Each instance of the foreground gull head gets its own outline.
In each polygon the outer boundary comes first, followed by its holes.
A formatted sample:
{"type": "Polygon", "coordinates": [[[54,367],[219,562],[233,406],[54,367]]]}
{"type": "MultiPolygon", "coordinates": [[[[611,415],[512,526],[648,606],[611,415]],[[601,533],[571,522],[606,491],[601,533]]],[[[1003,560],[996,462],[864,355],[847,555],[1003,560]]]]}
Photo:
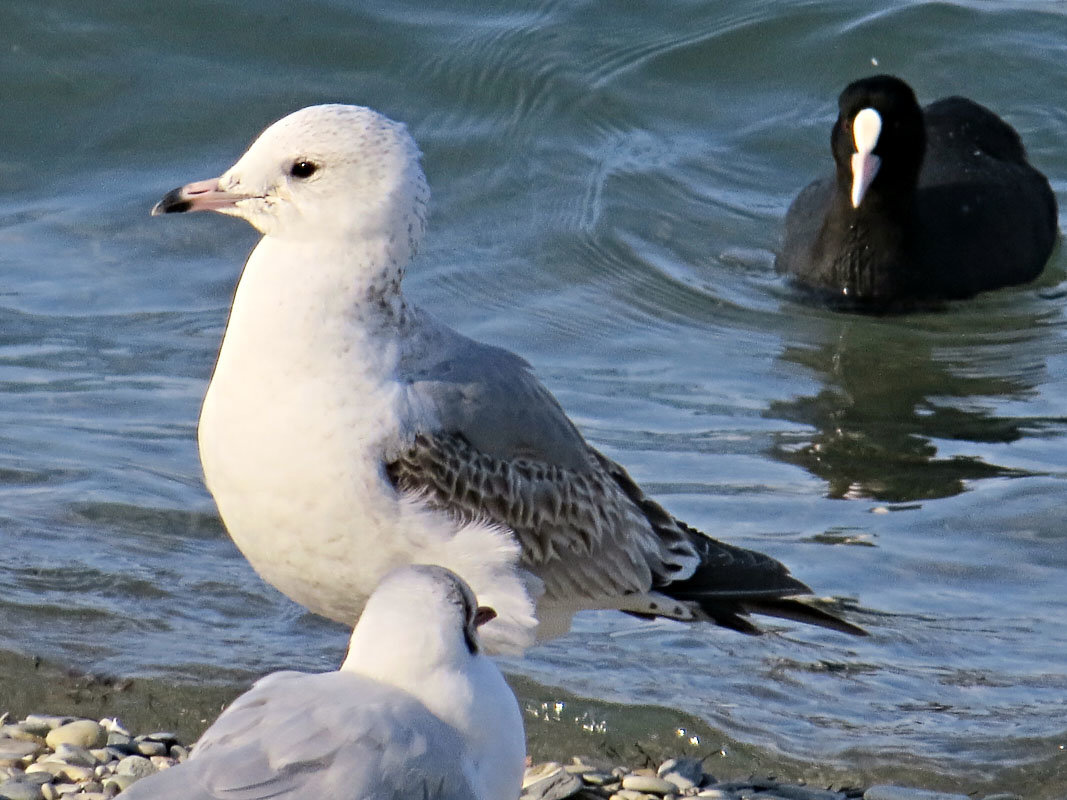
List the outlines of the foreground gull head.
{"type": "Polygon", "coordinates": [[[367,109],[323,105],[301,110],[270,127],[216,184],[197,183],[169,193],[157,211],[215,210],[247,217],[265,233],[244,267],[200,419],[199,444],[205,479],[230,535],[262,577],[316,613],[353,625],[380,576],[401,563],[436,563],[456,571],[499,616],[483,627],[483,639],[492,651],[518,651],[530,643],[534,629],[541,638],[565,633],[576,610],[601,608],[690,621],[707,620],[751,634],[758,631],[746,617],[753,612],[791,618],[855,633],[858,629],[793,597],[810,590],[771,557],[716,541],[679,521],[645,495],[622,468],[590,446],[524,360],[510,352],[468,339],[405,300],[400,281],[421,235],[428,194],[415,146],[403,127],[367,109]]]}
{"type": "Polygon", "coordinates": [[[477,650],[475,627],[490,611],[476,605],[472,591],[453,573],[437,566],[412,566],[389,573],[368,601],[365,613],[353,632],[349,654],[339,671],[319,674],[280,672],[259,680],[251,690],[234,701],[201,737],[187,762],[142,779],[121,795],[129,800],[203,800],[287,798],[424,798],[434,800],[515,800],[519,795],[524,768],[524,734],[518,703],[495,666],[477,650]]]}

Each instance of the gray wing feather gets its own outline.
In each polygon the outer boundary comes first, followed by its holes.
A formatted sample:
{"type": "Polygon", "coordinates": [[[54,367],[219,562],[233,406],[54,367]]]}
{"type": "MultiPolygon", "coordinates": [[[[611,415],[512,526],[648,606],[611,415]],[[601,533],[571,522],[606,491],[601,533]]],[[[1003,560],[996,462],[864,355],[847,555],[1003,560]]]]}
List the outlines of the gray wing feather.
{"type": "Polygon", "coordinates": [[[357,798],[361,800],[473,800],[479,796],[471,781],[464,746],[457,732],[437,718],[414,698],[368,679],[345,673],[304,674],[278,673],[262,680],[250,691],[236,700],[204,734],[188,762],[139,781],[121,795],[129,800],[259,800],[306,797],[357,798]]]}
{"type": "Polygon", "coordinates": [[[404,357],[398,367],[398,378],[405,386],[412,417],[408,423],[409,433],[443,430],[461,433],[479,451],[503,460],[525,458],[575,470],[589,469],[590,459],[586,442],[554,398],[537,379],[526,361],[510,351],[480,343],[463,336],[416,309],[416,337],[406,341],[404,357]],[[428,427],[427,420],[434,420],[434,428],[428,427]]]}
{"type": "Polygon", "coordinates": [[[591,450],[601,469],[578,475],[543,463],[520,460],[505,462],[478,452],[459,434],[417,435],[412,445],[384,468],[398,490],[420,494],[426,501],[462,520],[489,519],[511,528],[521,543],[523,565],[543,581],[546,593],[541,602],[567,609],[585,607],[613,607],[643,616],[664,615],[682,619],[709,619],[724,627],[753,635],[760,630],[744,618],[753,613],[791,619],[856,635],[866,632],[820,609],[792,598],[811,592],[779,562],[764,554],[720,542],[682,523],[645,495],[620,466],[591,450]]]}
{"type": "Polygon", "coordinates": [[[606,465],[624,475],[624,471],[591,448],[548,390],[539,382],[526,361],[506,350],[475,342],[415,309],[416,321],[397,372],[411,411],[404,440],[386,455],[386,469],[394,484],[407,491],[426,494],[430,501],[463,519],[489,519],[513,529],[522,547],[524,564],[546,583],[546,600],[571,598],[606,599],[647,592],[658,580],[693,572],[698,558],[686,535],[671,523],[659,530],[623,490],[606,465]]]}
{"type": "Polygon", "coordinates": [[[644,494],[623,468],[589,446],[552,396],[534,376],[528,363],[511,352],[472,341],[415,309],[396,373],[406,399],[400,439],[386,448],[382,468],[397,490],[417,495],[460,520],[488,519],[512,529],[521,544],[523,565],[546,584],[541,604],[562,607],[614,607],[636,613],[664,614],[663,595],[683,602],[665,612],[683,618],[705,618],[746,633],[758,632],[744,617],[751,612],[787,617],[854,633],[859,630],[823,612],[811,611],[788,598],[811,591],[772,557],[717,541],[677,520],[644,494]]]}
{"type": "Polygon", "coordinates": [[[648,500],[648,509],[634,502],[607,467],[615,468],[637,490],[621,468],[589,448],[594,465],[581,472],[526,458],[502,459],[477,450],[461,433],[419,434],[410,446],[385,466],[388,476],[400,490],[424,494],[429,502],[463,520],[488,519],[509,527],[518,537],[522,550],[522,563],[545,583],[545,600],[573,604],[578,597],[596,601],[645,593],[655,585],[693,573],[699,560],[688,536],[667,513],[648,500]],[[651,509],[659,514],[655,520],[646,513],[651,509]]]}

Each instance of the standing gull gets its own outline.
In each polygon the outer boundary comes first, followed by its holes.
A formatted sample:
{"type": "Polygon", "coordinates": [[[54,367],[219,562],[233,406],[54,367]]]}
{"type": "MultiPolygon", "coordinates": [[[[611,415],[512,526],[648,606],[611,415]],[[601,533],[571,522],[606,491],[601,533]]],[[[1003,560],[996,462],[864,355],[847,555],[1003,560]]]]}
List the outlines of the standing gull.
{"type": "Polygon", "coordinates": [[[539,638],[565,633],[576,610],[598,608],[687,620],[707,620],[751,634],[750,612],[786,617],[857,634],[859,629],[794,598],[811,591],[769,556],[716,541],[676,519],[643,493],[626,471],[590,446],[520,356],[464,337],[403,298],[400,281],[422,238],[429,195],[416,145],[403,126],[367,108],[339,105],[305,107],[269,127],[223,176],[174,189],[156,205],[153,214],[209,209],[245,219],[264,234],[245,265],[200,419],[199,442],[205,478],[230,535],[263,578],[315,612],[351,625],[380,576],[400,563],[439,563],[464,576],[481,600],[499,612],[483,633],[488,648],[512,652],[530,644],[535,599],[539,638]]]}
{"type": "Polygon", "coordinates": [[[478,606],[469,587],[457,575],[439,566],[415,565],[389,573],[367,602],[365,612],[354,629],[348,654],[339,671],[316,674],[278,672],[259,680],[250,691],[235,700],[197,742],[188,761],[141,780],[121,795],[126,800],[265,800],[269,798],[357,798],[372,800],[517,800],[524,771],[524,731],[518,703],[494,664],[479,652],[476,628],[494,615],[492,609],[478,606]]]}

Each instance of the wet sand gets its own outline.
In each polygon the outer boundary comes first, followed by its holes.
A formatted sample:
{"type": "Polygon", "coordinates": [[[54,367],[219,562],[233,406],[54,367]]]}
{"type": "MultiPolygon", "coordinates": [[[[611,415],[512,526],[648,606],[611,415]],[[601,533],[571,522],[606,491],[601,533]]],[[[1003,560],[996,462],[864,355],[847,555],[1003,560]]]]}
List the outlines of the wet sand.
{"type": "MultiPolygon", "coordinates": [[[[654,766],[673,756],[703,757],[705,770],[721,780],[766,776],[823,788],[865,787],[881,782],[982,796],[1013,791],[1013,780],[1004,777],[940,775],[909,765],[905,754],[896,765],[875,762],[871,757],[856,753],[854,762],[844,766],[800,761],[737,742],[684,712],[653,706],[624,705],[586,699],[515,676],[507,677],[526,712],[528,752],[534,763],[549,761],[569,762],[575,755],[590,763],[605,766],[624,764],[634,768],[654,766]]],[[[0,711],[19,719],[32,712],[93,718],[117,717],[132,731],[173,731],[182,742],[193,743],[229,701],[248,688],[258,675],[229,673],[223,678],[208,676],[197,684],[175,683],[153,678],[129,678],[81,673],[33,657],[0,651],[0,711]]],[[[1062,778],[1065,758],[1018,767],[1015,774],[1025,770],[1028,782],[1044,774],[1053,785],[1062,778]]]]}

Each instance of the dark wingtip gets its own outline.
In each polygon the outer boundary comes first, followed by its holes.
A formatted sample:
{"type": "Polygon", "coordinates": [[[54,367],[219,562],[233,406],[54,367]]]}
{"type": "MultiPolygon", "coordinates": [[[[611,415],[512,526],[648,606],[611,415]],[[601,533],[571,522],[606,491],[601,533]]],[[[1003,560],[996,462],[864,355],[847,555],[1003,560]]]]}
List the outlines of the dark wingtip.
{"type": "Polygon", "coordinates": [[[870,636],[865,629],[848,622],[829,612],[811,603],[799,598],[770,598],[756,601],[742,601],[747,612],[781,618],[825,628],[851,635],[863,637],[870,636]]]}
{"type": "Polygon", "coordinates": [[[183,187],[179,187],[167,193],[151,210],[151,216],[157,216],[169,213],[179,213],[188,211],[191,207],[191,201],[184,196],[183,187]]]}

